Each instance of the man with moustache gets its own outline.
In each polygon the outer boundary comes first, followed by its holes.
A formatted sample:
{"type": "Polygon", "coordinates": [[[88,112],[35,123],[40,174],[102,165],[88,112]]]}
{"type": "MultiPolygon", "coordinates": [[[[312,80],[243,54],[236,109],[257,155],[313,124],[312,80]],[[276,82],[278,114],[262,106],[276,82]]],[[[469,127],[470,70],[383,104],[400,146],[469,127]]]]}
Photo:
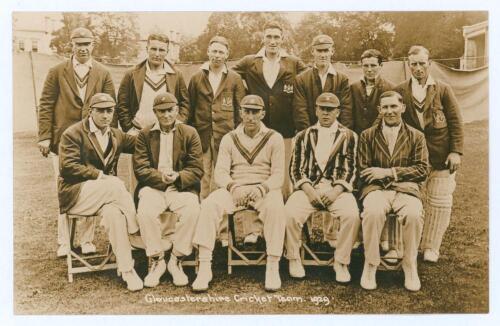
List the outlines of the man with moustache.
{"type": "MultiPolygon", "coordinates": [[[[296,75],[305,70],[306,67],[300,59],[287,53],[281,46],[284,40],[283,29],[281,25],[277,22],[269,22],[264,26],[263,37],[263,41],[264,47],[256,54],[252,55],[248,55],[241,59],[233,68],[244,79],[249,94],[257,95],[264,100],[266,113],[264,117],[263,122],[267,127],[276,130],[284,137],[285,147],[285,170],[288,170],[291,152],[291,140],[295,134],[295,129],[292,118],[292,103],[294,92],[294,88],[293,83],[296,75]]],[[[284,197],[287,198],[290,192],[290,182],[288,174],[286,174],[282,190],[284,197]]]]}
{"type": "Polygon", "coordinates": [[[408,60],[412,76],[394,89],[403,96],[406,109],[403,118],[407,124],[423,132],[426,138],[432,168],[426,183],[426,213],[421,248],[424,252],[424,261],[437,262],[440,248],[444,234],[450,222],[454,191],[456,186],[455,178],[456,172],[461,167],[461,156],[463,152],[463,142],[464,134],[460,109],[454,94],[450,86],[442,81],[435,79],[429,73],[430,68],[429,51],[424,47],[416,45],[411,47],[408,53],[408,60]]]}
{"type": "MultiPolygon", "coordinates": [[[[94,45],[94,38],[91,31],[82,27],[73,30],[70,37],[73,51],[71,58],[50,69],[45,81],[40,100],[38,116],[38,147],[44,158],[51,155],[56,183],[58,178],[60,169],[58,153],[59,143],[62,133],[70,126],[88,116],[90,111],[89,104],[93,95],[97,93],[108,93],[114,100],[115,96],[114,86],[109,72],[105,67],[93,59],[91,55],[94,45]]],[[[83,254],[95,252],[96,248],[92,242],[94,237],[95,221],[91,219],[84,219],[81,224],[82,232],[80,241],[83,254]]],[[[67,256],[70,248],[67,222],[65,214],[58,214],[58,240],[59,247],[57,251],[57,257],[67,256]]],[[[113,119],[112,126],[116,126],[116,119],[113,119]]]]}
{"type": "Polygon", "coordinates": [[[227,221],[224,217],[240,209],[253,208],[259,213],[258,218],[263,222],[263,230],[266,246],[267,258],[265,280],[265,290],[270,291],[278,291],[281,287],[281,281],[279,273],[279,261],[282,254],[285,231],[285,213],[281,188],[284,176],[284,145],[282,136],[277,132],[266,127],[262,122],[265,114],[264,107],[264,102],[258,95],[246,95],[241,102],[241,113],[242,123],[234,130],[225,135],[222,139],[217,162],[214,173],[215,181],[220,188],[210,194],[202,203],[193,241],[199,250],[199,269],[197,277],[192,286],[194,291],[199,292],[208,290],[212,275],[211,265],[212,253],[218,232],[227,221]]]}
{"type": "Polygon", "coordinates": [[[423,209],[421,197],[421,187],[429,172],[429,164],[427,147],[424,134],[402,121],[402,116],[405,109],[401,95],[393,91],[381,93],[379,110],[382,118],[378,124],[362,132],[359,140],[358,161],[360,176],[364,180],[360,195],[363,206],[363,211],[361,215],[365,256],[365,261],[361,281],[361,287],[370,291],[377,287],[376,278],[377,267],[380,263],[380,251],[379,247],[381,234],[385,223],[387,213],[391,211],[397,214],[399,222],[402,226],[404,251],[402,265],[405,277],[404,287],[411,291],[419,291],[421,286],[417,268],[418,247],[421,237],[423,225],[423,209]]]}
{"type": "Polygon", "coordinates": [[[319,35],[313,38],[312,47],[312,54],[314,58],[314,66],[303,72],[296,77],[293,107],[293,117],[296,129],[299,131],[303,130],[317,122],[317,118],[315,114],[315,103],[318,96],[326,91],[335,94],[340,102],[340,111],[339,122],[344,126],[350,129],[353,129],[351,100],[351,96],[348,78],[346,75],[336,71],[332,65],[331,60],[334,53],[334,43],[331,37],[327,35],[319,35]]]}
{"type": "Polygon", "coordinates": [[[61,137],[59,151],[61,169],[58,185],[58,190],[61,213],[87,216],[98,215],[102,217],[101,224],[106,230],[118,266],[118,270],[130,291],[136,291],[143,288],[143,283],[136,273],[129,240],[129,235],[137,232],[139,228],[136,218],[135,206],[131,195],[127,190],[123,182],[116,176],[118,161],[121,153],[133,153],[135,144],[135,137],[125,134],[121,130],[110,127],[114,114],[115,101],[109,94],[97,93],[89,100],[89,117],[73,125],[66,130],[61,137]]]}
{"type": "Polygon", "coordinates": [[[352,101],[353,129],[358,135],[364,130],[372,126],[377,118],[379,112],[378,109],[380,95],[385,92],[393,89],[394,85],[389,81],[380,76],[383,57],[379,50],[373,49],[367,49],[361,56],[361,64],[363,72],[362,78],[354,83],[350,86],[352,101]]]}
{"type": "Polygon", "coordinates": [[[161,277],[167,269],[172,276],[174,285],[179,286],[184,286],[188,284],[188,279],[182,268],[182,258],[191,254],[193,233],[199,214],[199,184],[203,173],[202,150],[199,136],[194,128],[182,123],[176,119],[179,111],[177,100],[173,94],[164,92],[156,96],[153,103],[153,110],[157,120],[153,125],[142,129],[137,137],[136,146],[133,158],[135,174],[139,183],[137,190],[139,200],[137,213],[141,234],[149,261],[148,273],[144,280],[144,287],[154,287],[158,285],[161,277]],[[165,263],[164,254],[166,249],[162,244],[161,223],[159,217],[167,208],[178,216],[172,241],[173,245],[168,265],[165,263]]]}
{"type": "Polygon", "coordinates": [[[338,123],[337,118],[340,114],[340,101],[333,93],[323,93],[316,100],[316,115],[319,121],[314,125],[298,133],[294,140],[290,173],[295,190],[287,201],[285,208],[287,215],[286,238],[286,257],[289,261],[289,268],[290,276],[297,278],[304,278],[305,272],[300,257],[300,247],[302,226],[313,212],[319,210],[328,210],[334,218],[338,218],[340,222],[333,267],[336,274],[336,282],[346,283],[352,280],[348,269],[352,248],[358,234],[360,223],[358,205],[352,192],[356,174],[357,136],[353,131],[338,123]]]}
{"type": "Polygon", "coordinates": [[[188,91],[191,109],[188,123],[196,128],[202,141],[204,173],[201,183],[201,199],[206,198],[214,189],[213,172],[221,139],[227,133],[235,128],[241,121],[239,114],[239,103],[245,95],[245,90],[240,76],[227,68],[226,63],[229,53],[229,44],[226,38],[219,36],[215,36],[210,40],[207,52],[209,61],[203,64],[198,72],[193,75],[189,84],[188,91]]]}

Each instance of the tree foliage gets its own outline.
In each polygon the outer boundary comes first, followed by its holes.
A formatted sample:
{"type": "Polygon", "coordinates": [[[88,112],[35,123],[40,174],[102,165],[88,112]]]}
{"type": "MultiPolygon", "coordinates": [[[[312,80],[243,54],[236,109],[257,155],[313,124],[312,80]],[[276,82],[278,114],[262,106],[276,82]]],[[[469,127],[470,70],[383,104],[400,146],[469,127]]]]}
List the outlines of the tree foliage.
{"type": "Polygon", "coordinates": [[[210,16],[206,27],[202,34],[195,38],[183,42],[180,54],[181,61],[203,61],[207,59],[206,53],[209,41],[212,37],[217,35],[227,37],[230,47],[230,58],[240,58],[247,54],[256,53],[262,46],[263,28],[266,22],[271,21],[277,21],[283,26],[285,39],[283,46],[289,50],[293,50],[292,28],[290,23],[282,13],[274,12],[214,12],[210,16]]]}
{"type": "Polygon", "coordinates": [[[98,58],[114,59],[118,61],[129,61],[137,56],[138,52],[139,30],[137,15],[128,13],[112,13],[106,12],[96,13],[63,13],[62,20],[63,24],[61,28],[53,32],[54,37],[51,42],[51,47],[55,48],[58,54],[66,54],[71,51],[70,35],[72,30],[78,27],[83,27],[87,28],[93,32],[95,39],[95,45],[93,55],[98,58]]]}

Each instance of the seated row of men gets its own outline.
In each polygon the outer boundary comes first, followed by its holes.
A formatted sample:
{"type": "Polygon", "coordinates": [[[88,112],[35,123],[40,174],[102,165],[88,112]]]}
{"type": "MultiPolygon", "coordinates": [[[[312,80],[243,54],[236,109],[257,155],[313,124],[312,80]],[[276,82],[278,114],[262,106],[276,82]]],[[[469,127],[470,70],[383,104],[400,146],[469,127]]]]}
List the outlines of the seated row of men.
{"type": "Polygon", "coordinates": [[[303,278],[305,273],[299,254],[301,228],[314,210],[327,210],[340,221],[334,265],[336,280],[342,283],[350,281],[349,265],[352,248],[361,225],[365,250],[365,263],[360,285],[366,289],[376,289],[376,271],[380,261],[379,243],[387,212],[395,211],[403,227],[405,288],[417,292],[421,287],[417,269],[417,252],[423,225],[423,212],[419,189],[430,169],[424,134],[404,123],[402,117],[405,107],[400,93],[389,91],[380,96],[380,121],[359,136],[336,120],[341,111],[339,98],[331,93],[322,93],[315,102],[317,123],[295,135],[289,172],[294,190],[285,206],[281,190],[285,173],[285,145],[281,134],[265,126],[262,120],[265,116],[264,101],[258,95],[246,95],[240,103],[241,124],[222,138],[214,174],[218,188],[200,203],[198,197],[200,181],[204,173],[200,138],[196,130],[176,119],[179,110],[176,97],[168,92],[154,97],[153,109],[157,122],[133,136],[111,127],[115,104],[111,96],[100,92],[91,98],[89,117],[70,127],[63,133],[59,149],[60,161],[59,196],[61,213],[84,215],[100,215],[116,257],[119,271],[131,291],[156,286],[167,269],[177,287],[188,285],[188,279],[182,268],[182,258],[192,253],[193,246],[198,247],[199,271],[192,287],[194,291],[206,291],[212,279],[211,260],[217,235],[226,222],[223,217],[241,208],[254,208],[262,222],[267,255],[265,289],[273,292],[281,288],[279,262],[285,247],[291,277],[303,278]],[[139,183],[136,191],[138,199],[137,212],[131,195],[117,176],[117,163],[121,153],[133,153],[134,171],[139,183]],[[135,272],[129,237],[140,232],[149,260],[148,273],[143,282],[135,272]],[[166,264],[159,216],[167,209],[178,215],[170,258],[166,264]],[[359,198],[363,207],[361,215],[353,192],[358,175],[363,180],[359,198]]]}

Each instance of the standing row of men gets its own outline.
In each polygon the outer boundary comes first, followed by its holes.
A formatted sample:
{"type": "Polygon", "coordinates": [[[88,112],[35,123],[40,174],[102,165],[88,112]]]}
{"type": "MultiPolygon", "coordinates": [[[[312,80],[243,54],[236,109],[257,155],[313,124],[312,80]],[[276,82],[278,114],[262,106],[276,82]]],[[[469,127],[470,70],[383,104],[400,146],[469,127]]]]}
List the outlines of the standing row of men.
{"type": "MultiPolygon", "coordinates": [[[[425,133],[432,169],[427,184],[427,211],[422,244],[425,260],[437,261],[442,238],[450,219],[455,170],[459,167],[463,143],[463,135],[459,108],[449,86],[429,76],[429,53],[425,48],[416,46],[409,50],[409,60],[412,77],[396,88],[380,77],[382,55],[376,50],[366,50],[361,59],[364,77],[350,86],[347,77],[333,68],[331,61],[334,52],[332,39],[325,35],[317,36],[312,43],[314,67],[307,69],[299,59],[286,53],[281,47],[284,32],[279,24],[271,23],[264,27],[264,48],[255,55],[246,56],[231,70],[225,65],[230,46],[222,36],[211,39],[207,53],[210,60],[193,76],[187,88],[181,74],[165,58],[168,51],[168,38],[160,34],[152,34],[147,41],[148,58],[126,74],[120,85],[116,110],[122,129],[130,135],[137,135],[140,130],[159,122],[159,118],[152,110],[154,99],[166,91],[174,97],[180,121],[193,125],[200,136],[203,162],[202,198],[206,198],[213,188],[215,178],[213,170],[221,149],[223,136],[238,126],[242,119],[240,109],[246,83],[247,93],[258,95],[263,102],[263,127],[275,130],[274,136],[267,136],[266,142],[280,134],[284,139],[283,172],[290,161],[295,162],[296,158],[291,159],[292,139],[298,132],[318,123],[317,98],[322,93],[333,93],[338,100],[339,126],[332,129],[338,131],[353,129],[358,134],[372,125],[378,115],[379,100],[382,93],[393,88],[402,95],[404,121],[410,126],[425,133]]],[[[98,63],[91,59],[93,37],[90,31],[80,28],[72,33],[74,55],[70,60],[51,69],[47,78],[40,103],[39,126],[39,147],[43,154],[57,156],[60,136],[67,127],[88,116],[90,99],[94,93],[107,93],[114,99],[114,90],[109,73],[98,63]]],[[[252,164],[262,150],[253,152],[262,145],[251,136],[248,142],[240,133],[226,149],[232,154],[235,146],[247,163],[252,164]]],[[[245,189],[238,197],[241,202],[249,203],[270,191],[264,186],[259,189],[245,189]]],[[[92,252],[93,223],[90,219],[81,240],[83,252],[92,252]]],[[[179,182],[178,169],[166,163],[158,180],[179,182]]],[[[69,248],[62,214],[59,229],[59,254],[64,255],[69,248]]],[[[344,197],[337,194],[330,202],[322,193],[317,199],[310,190],[304,190],[311,204],[315,199],[327,207],[344,197]]],[[[322,157],[332,143],[323,141],[315,144],[314,159],[318,161],[318,152],[323,165],[328,161],[328,157],[322,157]]],[[[345,171],[346,157],[343,161],[329,173],[337,175],[345,171]]],[[[320,181],[327,174],[326,166],[314,172],[320,181]]],[[[290,192],[289,181],[281,183],[286,198],[290,192]]],[[[347,266],[348,261],[339,257],[338,261],[347,266]]],[[[230,192],[232,181],[223,186],[230,192]]],[[[344,267],[338,267],[337,275],[348,275],[339,271],[344,267]]],[[[353,191],[348,185],[342,185],[344,190],[353,191]]],[[[401,164],[408,163],[410,158],[403,158],[401,164]]],[[[183,254],[179,249],[173,257],[183,254]]],[[[256,135],[266,134],[259,129],[256,135]]],[[[65,168],[61,159],[60,171],[65,168]]],[[[296,178],[291,167],[292,180],[296,178]]],[[[302,273],[299,266],[297,276],[302,273]]]]}

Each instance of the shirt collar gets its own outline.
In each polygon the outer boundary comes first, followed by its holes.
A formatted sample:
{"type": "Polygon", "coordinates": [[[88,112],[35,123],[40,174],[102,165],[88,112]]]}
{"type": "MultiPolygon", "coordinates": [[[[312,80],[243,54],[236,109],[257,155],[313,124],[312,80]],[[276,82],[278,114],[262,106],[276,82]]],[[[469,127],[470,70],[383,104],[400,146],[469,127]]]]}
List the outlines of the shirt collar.
{"type": "Polygon", "coordinates": [[[72,58],[72,64],[74,68],[77,66],[81,65],[83,66],[87,66],[89,69],[92,68],[92,60],[90,57],[88,61],[84,63],[79,63],[74,55],[72,58]]]}
{"type": "MultiPolygon", "coordinates": [[[[157,130],[161,132],[162,133],[167,133],[163,131],[162,131],[160,127],[160,125],[158,121],[156,121],[151,129],[151,131],[153,131],[157,130]]],[[[180,123],[182,122],[178,120],[175,120],[174,125],[170,132],[174,131],[176,130],[176,126],[180,123]]]]}
{"type": "MultiPolygon", "coordinates": [[[[435,85],[435,81],[432,77],[431,75],[428,75],[425,85],[421,88],[425,88],[431,85],[435,85]]],[[[415,77],[411,76],[412,84],[420,86],[418,85],[420,85],[418,81],[415,77]]]]}
{"type": "MultiPolygon", "coordinates": [[[[162,68],[161,68],[156,72],[154,73],[160,74],[164,74],[168,73],[170,74],[174,74],[175,72],[168,62],[166,61],[164,61],[162,68]]],[[[146,59],[146,73],[149,74],[153,72],[150,68],[148,59],[147,61],[146,59]]]]}
{"type": "Polygon", "coordinates": [[[384,120],[382,118],[382,130],[388,130],[400,132],[398,131],[400,130],[403,123],[401,120],[401,123],[399,125],[392,127],[386,125],[384,120]]]}
{"type": "MultiPolygon", "coordinates": [[[[328,74],[336,75],[337,73],[335,69],[331,63],[330,63],[329,67],[327,71],[327,75],[328,74]]],[[[314,65],[314,68],[318,69],[316,65],[314,65]]]]}
{"type": "MultiPolygon", "coordinates": [[[[267,58],[265,55],[265,47],[262,47],[257,53],[255,56],[256,57],[260,57],[264,59],[268,59],[267,58]]],[[[278,62],[281,58],[288,57],[288,53],[283,49],[281,47],[278,57],[278,62]]]]}
{"type": "MultiPolygon", "coordinates": [[[[97,132],[101,133],[101,131],[95,124],[92,118],[93,117],[89,117],[89,128],[91,133],[97,133],[97,132]]],[[[101,134],[104,135],[109,134],[110,130],[109,126],[108,126],[105,131],[105,132],[101,134]]]]}
{"type": "MultiPolygon", "coordinates": [[[[208,61],[206,62],[199,68],[206,71],[211,72],[210,70],[210,66],[208,61]]],[[[227,74],[228,70],[226,65],[224,63],[224,66],[222,70],[222,73],[227,74]]]]}
{"type": "MultiPolygon", "coordinates": [[[[269,131],[269,127],[268,129],[262,121],[260,124],[260,128],[259,132],[253,137],[259,136],[258,135],[267,133],[269,131]]],[[[235,129],[236,133],[241,134],[243,134],[247,136],[248,137],[244,132],[244,127],[243,123],[239,123],[241,124],[235,129]]]]}
{"type": "Polygon", "coordinates": [[[334,120],[336,121],[329,127],[325,127],[321,126],[319,122],[318,122],[312,127],[318,130],[324,130],[329,131],[332,133],[336,133],[337,130],[339,125],[338,120],[334,120]]]}
{"type": "MultiPolygon", "coordinates": [[[[366,80],[364,75],[363,74],[360,78],[361,82],[366,86],[367,84],[366,80]]],[[[378,84],[380,79],[380,76],[377,76],[373,85],[374,86],[378,84]]]]}

